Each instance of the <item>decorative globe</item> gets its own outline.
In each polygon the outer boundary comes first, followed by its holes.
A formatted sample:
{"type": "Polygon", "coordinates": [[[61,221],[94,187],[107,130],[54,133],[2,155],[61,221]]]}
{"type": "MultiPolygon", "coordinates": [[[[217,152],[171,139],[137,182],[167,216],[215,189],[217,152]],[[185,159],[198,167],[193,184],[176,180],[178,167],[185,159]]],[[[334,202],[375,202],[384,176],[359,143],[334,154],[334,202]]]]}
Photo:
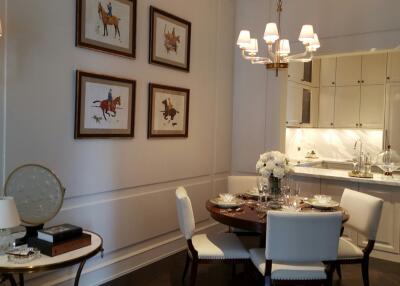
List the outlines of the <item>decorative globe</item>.
{"type": "Polygon", "coordinates": [[[378,154],[376,160],[375,165],[379,167],[383,171],[385,176],[392,176],[394,171],[398,170],[400,167],[400,157],[397,152],[393,150],[389,147],[388,149],[378,154]]]}

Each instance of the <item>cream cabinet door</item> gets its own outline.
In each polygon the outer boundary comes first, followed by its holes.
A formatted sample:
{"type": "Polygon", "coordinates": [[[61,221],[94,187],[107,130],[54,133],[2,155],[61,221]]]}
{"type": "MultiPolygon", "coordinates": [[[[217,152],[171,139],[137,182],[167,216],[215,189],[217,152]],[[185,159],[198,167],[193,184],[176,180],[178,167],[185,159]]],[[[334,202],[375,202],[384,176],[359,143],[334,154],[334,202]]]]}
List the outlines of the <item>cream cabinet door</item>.
{"type": "Polygon", "coordinates": [[[320,86],[323,87],[335,86],[336,78],[336,57],[331,57],[329,58],[322,58],[321,60],[320,75],[320,86]]]}
{"type": "Polygon", "coordinates": [[[360,94],[360,86],[347,86],[345,87],[336,87],[335,101],[334,120],[334,124],[336,128],[359,128],[360,94]]]}
{"type": "Polygon", "coordinates": [[[400,82],[400,51],[396,52],[390,52],[388,56],[388,72],[387,79],[391,82],[400,82]]]}
{"type": "Polygon", "coordinates": [[[335,87],[321,87],[320,89],[319,102],[319,117],[318,126],[321,127],[333,127],[334,125],[334,119],[335,97],[335,87]]]}
{"type": "Polygon", "coordinates": [[[361,83],[361,64],[362,56],[342,56],[337,58],[336,75],[336,86],[344,86],[357,85],[361,83]]]}
{"type": "Polygon", "coordinates": [[[386,125],[385,127],[388,137],[388,142],[385,142],[385,145],[391,145],[394,150],[400,151],[400,130],[399,126],[400,120],[400,82],[395,84],[391,84],[387,85],[387,92],[386,90],[387,95],[386,99],[387,115],[386,125]]]}
{"type": "Polygon", "coordinates": [[[376,128],[383,129],[384,125],[385,96],[385,85],[369,85],[367,86],[361,86],[360,121],[360,127],[365,128],[376,128]]]}
{"type": "Polygon", "coordinates": [[[288,68],[288,78],[291,82],[292,81],[299,83],[302,83],[304,74],[304,63],[300,62],[290,62],[288,68]]]}
{"type": "Polygon", "coordinates": [[[387,57],[387,53],[380,54],[374,54],[362,56],[362,84],[367,85],[384,84],[386,81],[386,69],[387,57]]]}
{"type": "MultiPolygon", "coordinates": [[[[334,201],[340,202],[344,189],[347,188],[354,190],[358,190],[358,184],[354,182],[346,181],[331,180],[327,179],[321,179],[321,194],[323,194],[331,196],[334,201]]],[[[350,240],[356,244],[357,244],[358,238],[358,232],[353,229],[345,226],[347,225],[345,223],[344,228],[343,237],[344,237],[350,240]]]]}
{"type": "Polygon", "coordinates": [[[292,182],[290,187],[292,188],[292,189],[297,187],[301,190],[299,195],[302,197],[308,197],[308,198],[312,197],[317,194],[320,194],[320,179],[318,178],[307,177],[297,176],[293,175],[295,176],[292,176],[292,182]]]}
{"type": "Polygon", "coordinates": [[[288,83],[287,92],[287,103],[286,108],[287,106],[286,119],[286,125],[289,127],[295,127],[299,126],[302,120],[302,107],[303,89],[300,85],[289,81],[288,83]]]}
{"type": "MultiPolygon", "coordinates": [[[[394,253],[400,253],[400,194],[397,189],[399,188],[379,185],[365,184],[360,184],[359,191],[383,199],[384,203],[382,213],[380,220],[374,249],[394,253]]],[[[358,245],[364,247],[368,240],[363,236],[359,234],[358,237],[358,245]]]]}

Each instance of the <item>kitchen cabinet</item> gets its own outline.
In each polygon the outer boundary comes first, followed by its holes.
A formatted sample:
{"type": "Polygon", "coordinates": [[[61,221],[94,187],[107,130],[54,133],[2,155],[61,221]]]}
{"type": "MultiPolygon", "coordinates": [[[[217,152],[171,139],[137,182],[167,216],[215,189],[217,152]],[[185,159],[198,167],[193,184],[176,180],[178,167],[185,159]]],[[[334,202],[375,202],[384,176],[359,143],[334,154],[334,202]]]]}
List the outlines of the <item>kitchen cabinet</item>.
{"type": "Polygon", "coordinates": [[[300,190],[299,195],[302,197],[308,197],[308,198],[312,197],[317,194],[320,194],[320,180],[319,178],[307,177],[296,176],[292,176],[292,183],[291,188],[293,189],[297,187],[300,190]]]}
{"type": "Polygon", "coordinates": [[[302,93],[303,91],[302,87],[298,84],[292,82],[288,82],[287,93],[287,102],[286,121],[286,125],[289,127],[295,127],[300,126],[302,116],[301,112],[302,112],[301,106],[302,108],[302,93]]]}
{"type": "Polygon", "coordinates": [[[330,87],[335,86],[336,82],[336,57],[329,57],[327,58],[322,58],[321,60],[320,75],[320,87],[330,87]]]}
{"type": "Polygon", "coordinates": [[[317,118],[318,110],[318,97],[318,89],[309,87],[301,84],[294,83],[289,81],[287,91],[287,112],[286,123],[287,127],[314,127],[317,118]]]}
{"type": "Polygon", "coordinates": [[[300,83],[303,81],[304,73],[304,63],[300,62],[290,62],[288,68],[288,79],[291,81],[295,82],[300,83]]]}
{"type": "Polygon", "coordinates": [[[319,100],[319,110],[318,115],[319,113],[318,127],[333,127],[334,125],[334,121],[335,99],[335,87],[321,87],[320,89],[319,100]]]}
{"type": "MultiPolygon", "coordinates": [[[[378,228],[375,246],[374,249],[392,253],[399,254],[400,252],[400,194],[397,187],[367,184],[359,184],[359,191],[383,199],[384,201],[382,212],[378,228]]],[[[358,245],[364,248],[368,240],[363,235],[359,234],[358,237],[358,245]]]]}
{"type": "Polygon", "coordinates": [[[334,126],[337,128],[359,128],[360,100],[360,86],[343,86],[341,87],[336,87],[335,101],[334,118],[334,126]]]}
{"type": "Polygon", "coordinates": [[[359,126],[363,128],[369,128],[384,129],[385,96],[384,98],[385,91],[385,85],[367,85],[365,86],[361,86],[360,107],[360,119],[359,126]]]}
{"type": "Polygon", "coordinates": [[[361,82],[361,70],[362,56],[356,55],[358,56],[341,56],[337,58],[336,71],[336,86],[346,86],[359,85],[361,82]]]}
{"type": "Polygon", "coordinates": [[[311,87],[318,87],[319,83],[320,71],[320,61],[321,60],[317,59],[309,62],[290,62],[288,69],[288,79],[289,81],[305,85],[311,87]]]}
{"type": "Polygon", "coordinates": [[[378,53],[376,54],[371,54],[362,56],[362,66],[361,85],[369,85],[384,84],[386,81],[386,73],[387,53],[378,53]]]}
{"type": "Polygon", "coordinates": [[[385,134],[384,138],[386,147],[388,144],[396,151],[400,152],[400,130],[399,126],[400,120],[400,83],[392,83],[387,85],[386,94],[386,103],[385,134]]]}
{"type": "Polygon", "coordinates": [[[388,57],[388,66],[387,73],[388,71],[387,78],[388,82],[400,82],[400,51],[397,51],[393,52],[389,52],[388,57]]]}

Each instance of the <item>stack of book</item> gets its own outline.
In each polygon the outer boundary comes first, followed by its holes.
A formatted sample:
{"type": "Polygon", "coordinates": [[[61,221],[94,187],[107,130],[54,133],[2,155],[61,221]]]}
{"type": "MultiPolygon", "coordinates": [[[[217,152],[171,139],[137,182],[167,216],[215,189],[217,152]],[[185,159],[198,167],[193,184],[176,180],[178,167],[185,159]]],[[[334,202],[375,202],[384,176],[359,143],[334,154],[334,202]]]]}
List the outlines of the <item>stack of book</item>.
{"type": "Polygon", "coordinates": [[[38,237],[32,237],[28,239],[28,246],[38,248],[42,254],[52,257],[87,246],[91,245],[91,235],[83,232],[81,227],[69,224],[63,224],[40,230],[38,232],[38,237]]]}

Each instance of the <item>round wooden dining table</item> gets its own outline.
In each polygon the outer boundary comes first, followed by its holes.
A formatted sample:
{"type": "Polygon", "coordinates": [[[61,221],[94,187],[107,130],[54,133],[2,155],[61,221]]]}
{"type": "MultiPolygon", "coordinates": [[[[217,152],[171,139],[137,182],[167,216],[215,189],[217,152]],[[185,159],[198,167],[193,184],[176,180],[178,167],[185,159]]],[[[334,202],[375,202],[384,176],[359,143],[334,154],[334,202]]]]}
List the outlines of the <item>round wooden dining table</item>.
{"type": "MultiPolygon", "coordinates": [[[[238,208],[227,209],[221,208],[214,204],[208,200],[206,203],[206,207],[210,214],[213,219],[219,222],[228,226],[247,230],[265,235],[266,229],[266,223],[267,211],[263,211],[261,212],[257,210],[257,201],[246,199],[244,205],[238,208]]],[[[346,209],[339,207],[335,209],[331,210],[320,210],[305,206],[301,208],[301,212],[317,212],[338,211],[342,211],[343,217],[343,224],[350,218],[348,211],[346,209]]]]}

